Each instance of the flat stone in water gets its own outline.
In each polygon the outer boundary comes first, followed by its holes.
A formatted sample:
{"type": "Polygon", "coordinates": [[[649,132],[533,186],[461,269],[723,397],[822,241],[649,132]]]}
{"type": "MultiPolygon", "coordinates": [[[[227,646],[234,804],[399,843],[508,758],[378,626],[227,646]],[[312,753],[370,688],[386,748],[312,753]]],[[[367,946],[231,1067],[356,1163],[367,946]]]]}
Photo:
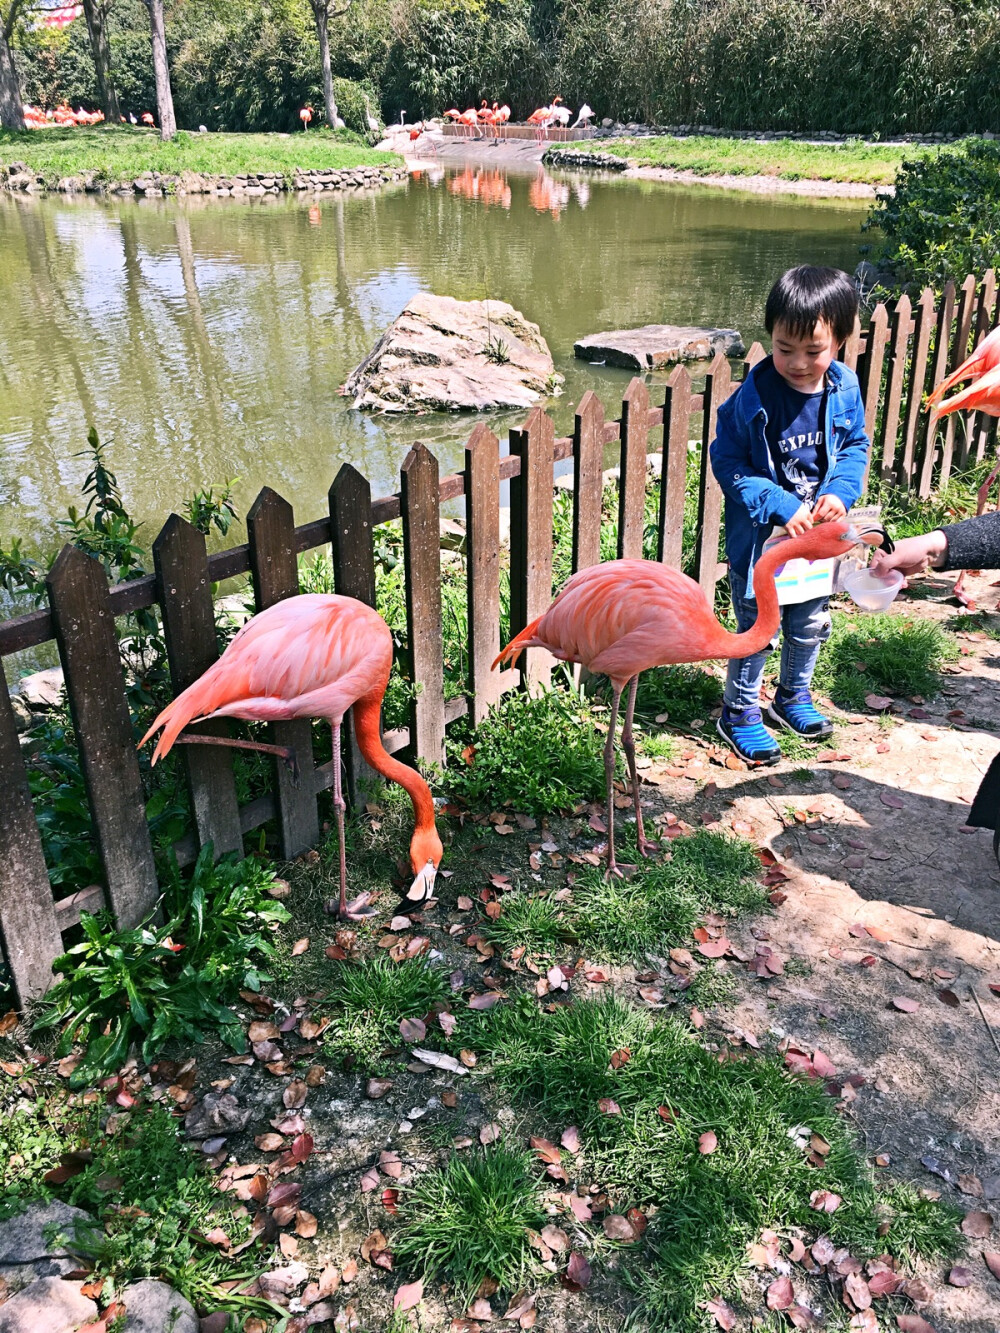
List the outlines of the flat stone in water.
{"type": "Polygon", "coordinates": [[[122,1333],[172,1333],[198,1333],[199,1320],[190,1302],[165,1283],[151,1279],[131,1284],[125,1288],[120,1297],[126,1308],[126,1313],[122,1333]]]}
{"type": "Polygon", "coordinates": [[[590,335],[574,343],[574,352],[578,359],[609,364],[637,370],[646,370],[681,361],[711,359],[719,352],[731,357],[743,356],[745,349],[740,333],[734,329],[652,324],[633,329],[609,331],[590,335]]]}

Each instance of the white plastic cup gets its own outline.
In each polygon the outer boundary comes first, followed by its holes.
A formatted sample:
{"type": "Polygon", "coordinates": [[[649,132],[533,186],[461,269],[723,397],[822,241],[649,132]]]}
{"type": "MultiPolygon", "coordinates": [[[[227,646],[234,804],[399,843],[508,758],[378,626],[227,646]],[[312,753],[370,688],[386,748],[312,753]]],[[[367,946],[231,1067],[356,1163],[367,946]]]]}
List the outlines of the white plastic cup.
{"type": "Polygon", "coordinates": [[[898,570],[889,570],[881,574],[874,572],[870,567],[863,567],[845,575],[843,585],[853,601],[863,610],[869,612],[878,612],[886,610],[894,600],[903,585],[904,577],[898,570]]]}

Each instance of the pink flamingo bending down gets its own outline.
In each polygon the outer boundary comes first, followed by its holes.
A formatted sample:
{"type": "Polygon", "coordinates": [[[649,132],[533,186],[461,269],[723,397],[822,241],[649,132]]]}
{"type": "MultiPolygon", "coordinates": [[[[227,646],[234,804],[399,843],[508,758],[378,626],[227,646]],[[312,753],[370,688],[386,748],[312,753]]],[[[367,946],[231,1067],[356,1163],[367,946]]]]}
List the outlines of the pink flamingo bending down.
{"type": "Polygon", "coordinates": [[[965,379],[983,376],[1000,365],[1000,327],[992,331],[975,349],[969,357],[951,374],[941,382],[928,398],[927,407],[932,410],[942,400],[953,385],[965,379]]]}
{"type": "Polygon", "coordinates": [[[307,106],[301,109],[299,113],[299,117],[302,123],[303,131],[307,130],[309,124],[312,118],[313,114],[312,108],[307,106]]]}
{"type": "Polygon", "coordinates": [[[414,806],[415,827],[410,844],[410,859],[415,878],[405,897],[416,904],[431,898],[443,848],[436,829],[432,795],[421,774],[391,757],[382,745],[379,729],[380,711],[392,664],[392,638],[388,626],[374,610],[359,601],[339,595],[299,594],[277,603],[248,620],[216,662],[161,712],[140,743],[140,749],[158,729],[164,728],[153,753],[153,764],[169,752],[183,728],[192,722],[227,716],[264,722],[323,717],[332,725],[334,794],[340,853],[340,917],[346,916],[346,854],[344,830],[344,802],[341,787],[341,725],[348,708],[352,708],[359,750],[374,770],[405,788],[414,806]]]}
{"type": "Polygon", "coordinates": [[[542,616],[527,626],[505,648],[492,665],[515,661],[524,648],[542,646],[559,659],[580,663],[593,673],[608,675],[612,686],[612,707],[604,753],[607,801],[607,874],[621,873],[615,858],[613,789],[615,732],[622,692],[629,687],[622,741],[629,769],[640,855],[645,856],[652,847],[644,833],[635,760],[633,721],[639,673],[655,666],[751,656],[764,648],[779,627],[780,614],[775,583],[775,568],[793,558],[820,559],[843,554],[861,539],[846,521],[819,524],[800,537],[791,538],[768,550],[754,566],[754,588],[759,612],[752,628],[735,634],[720,625],[700,585],[680,571],[654,561],[618,560],[591,566],[574,575],[542,616]]]}

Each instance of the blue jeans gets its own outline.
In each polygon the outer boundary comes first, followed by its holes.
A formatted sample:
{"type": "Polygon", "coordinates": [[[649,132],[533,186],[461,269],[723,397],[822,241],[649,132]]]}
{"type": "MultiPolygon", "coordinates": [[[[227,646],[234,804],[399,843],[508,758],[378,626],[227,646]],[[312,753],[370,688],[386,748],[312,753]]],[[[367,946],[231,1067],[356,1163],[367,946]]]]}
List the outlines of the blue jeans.
{"type": "MultiPolygon", "coordinates": [[[[790,693],[809,688],[821,645],[828,639],[831,629],[829,598],[825,597],[782,607],[780,628],[782,643],[779,681],[783,690],[790,693]]],[[[758,706],[765,661],[779,640],[777,632],[768,646],[753,656],[729,660],[724,695],[726,705],[735,712],[758,706]]],[[[731,569],[729,574],[733,607],[739,632],[744,632],[752,626],[757,616],[756,599],[746,596],[746,580],[731,569]]]]}

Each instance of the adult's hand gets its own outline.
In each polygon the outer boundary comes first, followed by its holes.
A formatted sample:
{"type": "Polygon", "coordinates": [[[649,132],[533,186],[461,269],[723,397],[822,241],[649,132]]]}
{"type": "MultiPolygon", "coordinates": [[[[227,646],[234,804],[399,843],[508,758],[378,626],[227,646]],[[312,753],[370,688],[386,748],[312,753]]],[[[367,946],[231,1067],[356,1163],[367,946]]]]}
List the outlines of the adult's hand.
{"type": "Polygon", "coordinates": [[[938,529],[928,533],[898,540],[892,553],[875,550],[870,567],[876,573],[885,573],[896,568],[906,576],[922,573],[929,567],[940,568],[944,564],[948,547],[944,532],[938,529]]]}

